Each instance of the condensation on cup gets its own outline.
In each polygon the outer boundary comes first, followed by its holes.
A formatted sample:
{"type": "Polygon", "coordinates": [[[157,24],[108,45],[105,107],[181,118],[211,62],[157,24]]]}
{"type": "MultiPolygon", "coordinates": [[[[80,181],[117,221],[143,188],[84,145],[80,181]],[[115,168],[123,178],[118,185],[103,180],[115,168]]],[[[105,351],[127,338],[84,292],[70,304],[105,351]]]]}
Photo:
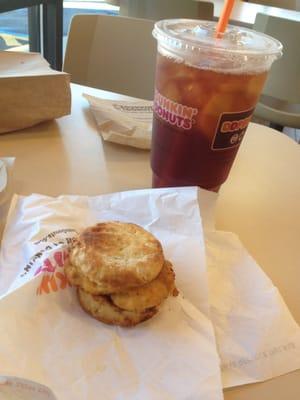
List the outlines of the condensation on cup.
{"type": "Polygon", "coordinates": [[[209,190],[218,191],[219,187],[226,179],[252,116],[270,68],[274,60],[281,56],[282,46],[280,42],[266,35],[244,28],[228,26],[222,38],[215,38],[216,23],[207,21],[177,19],[160,21],[155,24],[153,34],[158,43],[157,65],[156,70],[151,165],[153,173],[153,187],[196,185],[209,190]]]}

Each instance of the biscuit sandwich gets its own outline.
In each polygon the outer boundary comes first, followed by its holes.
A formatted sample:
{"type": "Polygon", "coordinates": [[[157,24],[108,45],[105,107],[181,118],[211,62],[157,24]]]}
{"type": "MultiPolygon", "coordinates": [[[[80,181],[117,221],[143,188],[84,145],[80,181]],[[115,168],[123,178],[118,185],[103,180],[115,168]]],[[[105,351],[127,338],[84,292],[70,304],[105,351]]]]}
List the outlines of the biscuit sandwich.
{"type": "Polygon", "coordinates": [[[97,224],[83,230],[74,241],[69,249],[69,257],[65,265],[65,273],[70,283],[77,288],[78,299],[83,309],[95,318],[104,323],[122,326],[133,326],[154,316],[158,311],[160,305],[169,295],[177,295],[175,284],[175,275],[170,262],[165,260],[161,244],[152,234],[136,224],[112,221],[97,224]]]}

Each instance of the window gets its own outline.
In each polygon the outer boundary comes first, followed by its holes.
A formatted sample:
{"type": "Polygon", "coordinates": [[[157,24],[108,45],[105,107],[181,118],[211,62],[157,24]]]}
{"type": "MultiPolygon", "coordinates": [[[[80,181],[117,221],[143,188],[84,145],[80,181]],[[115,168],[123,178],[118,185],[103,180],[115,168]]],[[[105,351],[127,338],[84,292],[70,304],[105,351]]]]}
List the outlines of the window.
{"type": "Polygon", "coordinates": [[[70,22],[73,15],[81,13],[96,13],[114,15],[119,14],[119,7],[113,3],[117,3],[116,0],[105,1],[103,0],[6,0],[0,0],[0,50],[29,51],[40,51],[49,62],[52,67],[56,69],[61,69],[62,61],[63,45],[65,45],[70,22]]]}
{"type": "Polygon", "coordinates": [[[0,13],[0,50],[12,50],[29,51],[28,24],[28,8],[23,8],[21,9],[15,10],[8,12],[0,13]]]}

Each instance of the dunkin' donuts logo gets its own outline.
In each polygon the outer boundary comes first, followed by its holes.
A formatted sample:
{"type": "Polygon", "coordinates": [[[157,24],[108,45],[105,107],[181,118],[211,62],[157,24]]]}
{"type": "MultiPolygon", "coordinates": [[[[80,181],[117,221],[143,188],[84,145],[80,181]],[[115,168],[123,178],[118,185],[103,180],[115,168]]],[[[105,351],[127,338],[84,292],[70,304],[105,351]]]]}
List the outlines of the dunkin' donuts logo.
{"type": "Polygon", "coordinates": [[[25,266],[22,269],[17,279],[21,281],[27,281],[33,277],[41,274],[41,276],[36,293],[38,295],[47,294],[65,289],[70,286],[64,271],[64,265],[69,257],[67,249],[73,242],[75,237],[78,233],[74,228],[62,228],[51,232],[31,244],[35,250],[25,266]]]}
{"type": "Polygon", "coordinates": [[[57,292],[58,290],[62,290],[70,286],[64,271],[64,265],[68,257],[68,253],[65,249],[61,251],[57,251],[50,257],[45,259],[42,265],[38,269],[35,273],[35,276],[43,272],[41,280],[36,292],[37,295],[48,294],[52,292],[57,292]]]}
{"type": "Polygon", "coordinates": [[[64,266],[69,256],[67,249],[70,244],[73,243],[74,238],[78,233],[74,228],[61,228],[47,233],[47,235],[32,243],[33,248],[37,248],[37,249],[23,268],[18,278],[20,281],[26,281],[32,277],[35,276],[41,275],[36,294],[39,295],[47,294],[68,288],[70,285],[64,271],[64,266]]]}
{"type": "Polygon", "coordinates": [[[172,125],[182,129],[187,130],[191,129],[193,124],[193,117],[198,113],[198,109],[187,106],[173,101],[161,95],[156,89],[154,99],[154,111],[156,115],[165,121],[172,125]]]}
{"type": "Polygon", "coordinates": [[[218,124],[216,128],[215,135],[211,146],[212,150],[224,150],[239,146],[245,134],[248,125],[251,119],[254,110],[253,108],[248,110],[237,112],[226,112],[221,114],[219,118],[218,124]]]}
{"type": "Polygon", "coordinates": [[[251,116],[240,120],[226,121],[223,122],[221,128],[221,132],[223,133],[234,132],[247,128],[248,125],[251,119],[251,116]]]}

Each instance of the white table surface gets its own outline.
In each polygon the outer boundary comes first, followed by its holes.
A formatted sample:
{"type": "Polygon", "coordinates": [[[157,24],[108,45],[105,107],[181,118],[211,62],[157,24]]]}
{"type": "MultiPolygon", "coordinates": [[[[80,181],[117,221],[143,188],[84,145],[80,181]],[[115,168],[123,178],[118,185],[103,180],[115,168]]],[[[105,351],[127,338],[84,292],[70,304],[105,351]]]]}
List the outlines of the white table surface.
{"type": "MultiPolygon", "coordinates": [[[[278,287],[296,320],[300,322],[300,181],[299,177],[300,165],[300,146],[284,135],[266,127],[255,124],[250,124],[228,180],[221,188],[216,207],[216,228],[236,232],[248,250],[278,287]]],[[[92,195],[151,186],[151,172],[149,164],[149,152],[103,142],[97,131],[86,101],[80,94],[84,92],[109,98],[120,98],[119,95],[72,84],[72,114],[55,121],[46,122],[35,127],[13,133],[0,135],[0,157],[15,156],[14,185],[16,193],[27,195],[36,192],[54,196],[62,194],[83,194],[92,195]]],[[[300,370],[260,384],[247,385],[225,391],[225,400],[251,400],[255,399],[274,400],[298,400],[300,396],[300,370]]]]}
{"type": "MultiPolygon", "coordinates": [[[[245,2],[238,0],[236,0],[232,12],[230,20],[233,23],[249,26],[254,24],[257,13],[262,13],[267,14],[272,16],[276,16],[293,20],[300,21],[300,12],[298,11],[284,9],[284,5],[280,8],[245,2]]],[[[214,17],[218,18],[220,15],[224,4],[224,0],[206,0],[214,4],[214,17]]],[[[202,1],[204,0],[197,0],[202,1]]]]}

